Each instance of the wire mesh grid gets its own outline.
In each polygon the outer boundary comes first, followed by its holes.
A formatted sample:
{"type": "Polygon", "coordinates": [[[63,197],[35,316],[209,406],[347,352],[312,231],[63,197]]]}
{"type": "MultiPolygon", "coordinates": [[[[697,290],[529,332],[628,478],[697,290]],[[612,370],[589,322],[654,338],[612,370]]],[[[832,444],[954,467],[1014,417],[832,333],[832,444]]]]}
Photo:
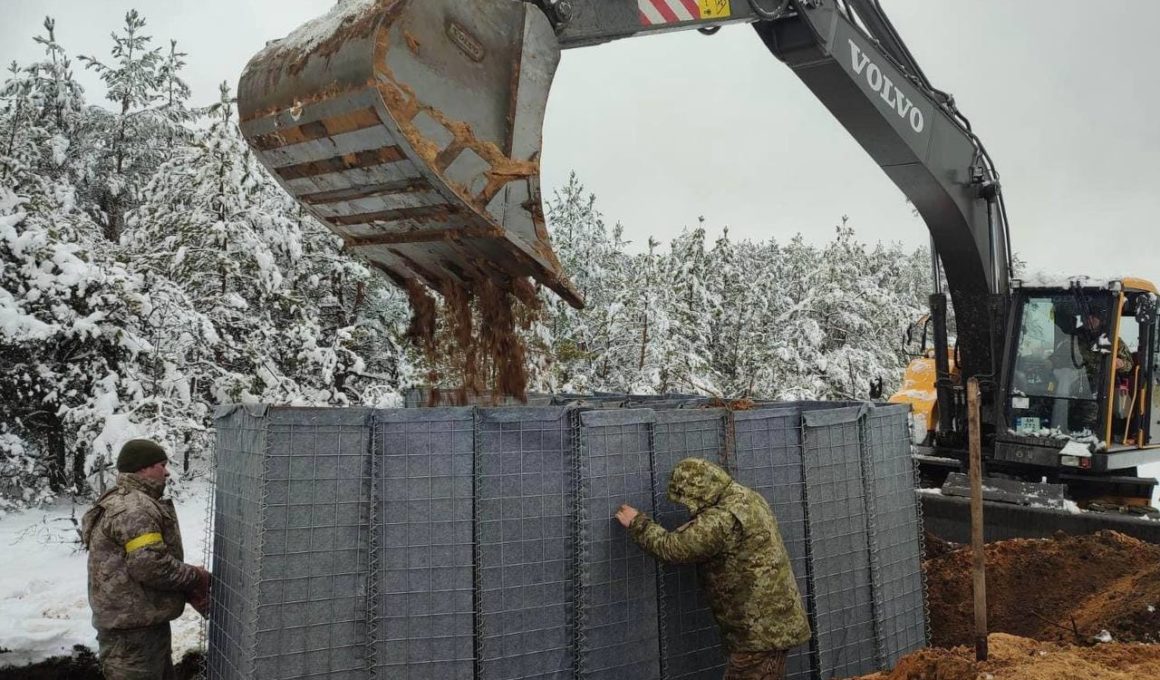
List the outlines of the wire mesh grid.
{"type": "Polygon", "coordinates": [[[585,467],[582,462],[581,423],[581,410],[570,410],[569,421],[572,435],[571,442],[572,522],[571,552],[572,556],[572,601],[574,610],[571,632],[572,636],[573,668],[575,678],[581,678],[581,650],[587,647],[587,633],[588,626],[587,609],[581,605],[583,599],[584,589],[581,575],[586,572],[586,564],[589,517],[587,507],[588,486],[584,476],[585,467]]]}
{"type": "Polygon", "coordinates": [[[862,474],[860,424],[860,407],[827,411],[821,414],[807,412],[804,417],[803,456],[807,490],[806,497],[812,591],[819,676],[824,679],[854,676],[878,670],[881,666],[874,610],[870,548],[868,534],[866,486],[862,474]]]}
{"type": "Polygon", "coordinates": [[[369,451],[365,462],[367,482],[366,487],[367,527],[367,556],[365,588],[366,592],[364,613],[365,629],[364,645],[366,674],[368,678],[379,678],[379,613],[381,605],[380,597],[382,544],[382,524],[380,494],[380,482],[382,474],[381,456],[382,446],[379,428],[373,426],[374,418],[372,414],[371,420],[369,451]]]}
{"type": "Polygon", "coordinates": [[[375,418],[382,476],[378,483],[382,537],[379,595],[381,606],[376,615],[379,639],[378,664],[383,676],[398,680],[470,680],[474,674],[475,659],[474,544],[474,414],[470,407],[383,412],[375,418]]]}
{"type": "Polygon", "coordinates": [[[260,600],[257,571],[261,562],[259,548],[262,529],[262,484],[266,454],[266,435],[263,418],[242,408],[234,408],[218,417],[216,445],[217,478],[215,489],[213,533],[214,577],[211,588],[211,612],[208,624],[207,675],[212,678],[248,678],[253,676],[253,657],[257,612],[260,600]]]}
{"type": "Polygon", "coordinates": [[[557,679],[572,678],[575,666],[571,622],[573,615],[572,513],[574,505],[572,476],[573,432],[569,411],[561,407],[544,408],[479,410],[477,425],[476,515],[478,531],[479,673],[481,680],[557,679]]]}
{"type": "Polygon", "coordinates": [[[590,411],[581,414],[581,475],[585,481],[584,541],[581,547],[580,598],[583,631],[579,652],[580,676],[588,680],[657,680],[660,676],[656,567],[655,561],[636,546],[626,531],[615,522],[614,514],[622,502],[654,515],[651,455],[652,410],[625,411],[590,411]]]}
{"type": "MultiPolygon", "coordinates": [[[[211,477],[211,491],[203,517],[204,526],[203,533],[202,563],[208,569],[212,568],[214,536],[215,503],[216,491],[211,477]]],[[[211,621],[211,617],[206,617],[201,621],[198,632],[198,647],[202,652],[198,662],[197,672],[195,676],[198,680],[204,680],[209,677],[209,640],[211,621]]],[[[217,467],[217,447],[211,447],[208,456],[209,469],[214,471],[217,467]]]]}
{"type": "MultiPolygon", "coordinates": [[[[691,565],[660,564],[660,612],[661,658],[663,677],[667,680],[715,679],[720,677],[724,666],[724,659],[719,632],[698,579],[696,567],[691,565]]],[[[706,410],[657,411],[654,435],[654,500],[657,521],[670,531],[689,520],[687,509],[669,500],[667,496],[667,483],[675,466],[683,459],[693,457],[720,463],[724,453],[724,411],[719,409],[706,410]]]]}
{"type": "Polygon", "coordinates": [[[877,568],[875,576],[876,610],[885,664],[892,666],[903,656],[926,645],[925,611],[921,554],[921,529],[915,485],[914,467],[910,453],[909,434],[905,418],[906,407],[878,407],[865,419],[864,437],[869,449],[867,459],[872,461],[875,528],[870,532],[875,545],[877,568]]]}
{"type": "MultiPolygon", "coordinates": [[[[738,482],[760,493],[771,506],[788,555],[800,595],[811,613],[811,623],[816,629],[810,595],[810,568],[801,438],[801,412],[795,409],[776,409],[731,413],[735,436],[734,475],[738,482]]],[[[804,680],[812,677],[813,662],[810,645],[802,645],[790,651],[787,661],[787,680],[804,680]]]]}
{"type": "Polygon", "coordinates": [[[369,521],[367,497],[368,411],[356,409],[280,409],[271,412],[267,434],[268,451],[263,489],[265,499],[259,591],[260,599],[254,656],[254,677],[301,678],[361,678],[365,676],[365,635],[369,521]]]}
{"type": "Polygon", "coordinates": [[[788,678],[827,678],[876,670],[886,656],[901,655],[927,639],[918,556],[921,548],[904,413],[887,408],[862,411],[805,406],[732,413],[698,410],[453,409],[375,412],[352,410],[272,409],[264,416],[238,409],[218,422],[218,488],[213,537],[216,574],[207,666],[211,677],[249,677],[532,678],[716,678],[722,655],[705,636],[717,637],[691,570],[659,568],[611,518],[620,502],[632,503],[671,526],[684,522],[684,512],[669,504],[663,491],[674,463],[689,455],[719,460],[726,430],[734,432],[733,471],[736,480],[762,493],[775,512],[802,593],[807,597],[816,638],[791,652],[788,678]]]}

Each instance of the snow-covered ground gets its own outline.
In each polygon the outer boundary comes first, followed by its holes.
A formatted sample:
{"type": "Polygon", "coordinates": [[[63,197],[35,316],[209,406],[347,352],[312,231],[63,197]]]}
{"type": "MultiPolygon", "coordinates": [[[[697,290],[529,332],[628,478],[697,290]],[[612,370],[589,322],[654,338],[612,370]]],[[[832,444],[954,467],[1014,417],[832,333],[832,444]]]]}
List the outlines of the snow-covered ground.
{"type": "MultiPolygon", "coordinates": [[[[0,620],[0,666],[33,663],[52,656],[69,654],[74,645],[81,644],[96,650],[95,632],[91,625],[86,586],[86,554],[79,546],[75,527],[88,506],[64,502],[43,509],[5,515],[0,518],[0,620]]],[[[198,482],[177,493],[174,498],[182,530],[187,562],[199,564],[203,563],[207,509],[210,496],[210,484],[198,482]]],[[[173,624],[174,659],[180,659],[187,651],[201,646],[201,618],[188,606],[185,614],[173,624]]]]}
{"type": "MultiPolygon", "coordinates": [[[[1160,479],[1160,463],[1142,466],[1138,469],[1138,476],[1143,477],[1152,477],[1160,479]]],[[[1160,507],[1160,485],[1154,490],[1153,499],[1153,507],[1160,507]]]]}

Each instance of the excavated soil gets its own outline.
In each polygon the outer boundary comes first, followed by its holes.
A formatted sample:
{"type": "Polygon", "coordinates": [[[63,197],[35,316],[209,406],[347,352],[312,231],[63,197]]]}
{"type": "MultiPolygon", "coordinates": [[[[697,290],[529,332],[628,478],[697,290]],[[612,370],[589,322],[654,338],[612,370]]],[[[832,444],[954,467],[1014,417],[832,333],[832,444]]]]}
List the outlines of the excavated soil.
{"type": "MultiPolygon", "coordinates": [[[[0,653],[0,680],[100,680],[104,677],[100,671],[96,654],[82,645],[75,645],[71,656],[57,656],[35,664],[17,667],[3,665],[4,656],[0,653]]],[[[175,664],[175,680],[192,680],[203,676],[204,656],[201,652],[190,652],[175,664]]]]}
{"type": "MultiPolygon", "coordinates": [[[[1060,535],[1052,539],[1016,539],[986,545],[988,620],[990,632],[1002,632],[1033,639],[1074,644],[1088,644],[1105,630],[1117,642],[1160,642],[1160,545],[1149,544],[1110,530],[1078,537],[1060,535]]],[[[964,548],[931,557],[925,562],[933,646],[973,645],[973,610],[971,590],[971,553],[964,548]]]]}
{"type": "Polygon", "coordinates": [[[486,279],[475,282],[472,290],[449,284],[441,292],[441,302],[418,283],[408,283],[407,292],[413,315],[406,336],[423,355],[427,364],[427,382],[432,387],[430,404],[447,403],[467,404],[474,397],[487,394],[496,399],[509,396],[526,402],[527,381],[526,348],[519,331],[529,329],[541,308],[533,287],[525,279],[514,280],[504,288],[486,279]]]}
{"type": "Polygon", "coordinates": [[[1080,647],[1037,641],[1002,633],[994,633],[988,637],[989,657],[986,662],[974,662],[974,648],[960,647],[951,650],[932,648],[919,651],[904,658],[892,671],[865,676],[859,680],[1071,680],[1139,680],[1160,678],[1160,646],[1131,643],[1111,643],[1090,647],[1080,647]]]}
{"type": "Polygon", "coordinates": [[[1160,547],[1111,531],[1076,537],[1059,535],[1051,539],[1016,539],[986,545],[989,645],[989,660],[979,663],[974,660],[970,549],[927,535],[926,573],[933,647],[917,651],[901,660],[893,670],[854,680],[1117,680],[1160,679],[1160,645],[1152,644],[1160,640],[1160,547]]]}

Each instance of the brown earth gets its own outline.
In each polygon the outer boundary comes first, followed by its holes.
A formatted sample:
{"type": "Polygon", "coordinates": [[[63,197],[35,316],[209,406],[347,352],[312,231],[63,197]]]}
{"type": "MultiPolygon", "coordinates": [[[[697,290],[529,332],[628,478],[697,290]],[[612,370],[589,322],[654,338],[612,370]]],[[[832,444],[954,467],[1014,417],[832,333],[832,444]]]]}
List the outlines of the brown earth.
{"type": "Polygon", "coordinates": [[[486,278],[473,282],[472,289],[448,283],[441,292],[441,302],[417,282],[409,282],[406,290],[413,314],[406,336],[422,354],[427,364],[427,382],[432,388],[430,406],[442,402],[466,404],[471,396],[490,395],[494,398],[511,397],[526,402],[527,380],[527,351],[520,331],[530,328],[540,311],[540,302],[532,285],[522,278],[501,286],[486,278]],[[443,401],[448,393],[452,398],[443,401]]]}
{"type": "MultiPolygon", "coordinates": [[[[1074,537],[1061,535],[1052,539],[1016,539],[986,545],[988,620],[990,632],[1002,632],[1033,639],[1087,645],[1105,629],[1116,642],[1160,642],[1160,547],[1108,530],[1091,535],[1074,537]]],[[[929,558],[925,564],[933,646],[973,645],[973,616],[969,549],[962,548],[929,558]]]]}
{"type": "Polygon", "coordinates": [[[903,658],[892,671],[866,676],[860,680],[1114,680],[1160,679],[1160,644],[1160,620],[1160,547],[1111,531],[1076,537],[1059,535],[1051,539],[1016,539],[986,545],[989,640],[989,661],[974,662],[970,549],[927,535],[926,573],[933,646],[903,658]],[[1104,638],[1114,642],[1098,643],[1097,637],[1104,638]]]}
{"type": "Polygon", "coordinates": [[[988,637],[989,657],[987,662],[974,662],[974,648],[958,647],[950,650],[934,648],[921,650],[904,658],[892,671],[865,676],[860,680],[1071,680],[1138,680],[1160,678],[1160,646],[1135,643],[1111,643],[1090,647],[1079,647],[1032,640],[1001,633],[994,633],[988,637]]]}
{"type": "MultiPolygon", "coordinates": [[[[99,669],[97,658],[93,651],[82,645],[75,645],[71,656],[57,656],[35,664],[18,667],[3,666],[4,657],[0,653],[0,680],[56,680],[60,679],[79,680],[101,680],[103,677],[99,669]]],[[[204,663],[204,655],[200,652],[189,652],[175,666],[175,680],[191,680],[200,677],[204,663]]]]}

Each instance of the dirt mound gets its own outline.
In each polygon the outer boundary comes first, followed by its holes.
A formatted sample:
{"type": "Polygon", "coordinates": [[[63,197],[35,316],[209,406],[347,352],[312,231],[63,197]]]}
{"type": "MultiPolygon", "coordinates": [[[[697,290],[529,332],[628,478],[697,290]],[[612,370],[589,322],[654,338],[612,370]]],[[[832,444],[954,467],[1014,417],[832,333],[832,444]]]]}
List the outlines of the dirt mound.
{"type": "MultiPolygon", "coordinates": [[[[1111,531],[1104,531],[1091,535],[1075,537],[1061,535],[1052,539],[1016,539],[986,545],[988,620],[990,630],[1038,640],[1085,644],[1106,630],[1116,642],[1155,642],[1160,640],[1160,547],[1111,531]]],[[[973,615],[971,589],[971,553],[967,547],[933,557],[925,562],[933,646],[944,647],[973,644],[973,615]]]]}
{"type": "Polygon", "coordinates": [[[1144,678],[1160,678],[1160,646],[1122,643],[1112,643],[1091,647],[1080,647],[1041,642],[1001,633],[989,635],[989,660],[982,663],[974,662],[974,648],[960,647],[953,649],[924,649],[905,657],[892,671],[865,676],[860,680],[1061,680],[1067,678],[1090,680],[1140,680],[1144,678]]]}

